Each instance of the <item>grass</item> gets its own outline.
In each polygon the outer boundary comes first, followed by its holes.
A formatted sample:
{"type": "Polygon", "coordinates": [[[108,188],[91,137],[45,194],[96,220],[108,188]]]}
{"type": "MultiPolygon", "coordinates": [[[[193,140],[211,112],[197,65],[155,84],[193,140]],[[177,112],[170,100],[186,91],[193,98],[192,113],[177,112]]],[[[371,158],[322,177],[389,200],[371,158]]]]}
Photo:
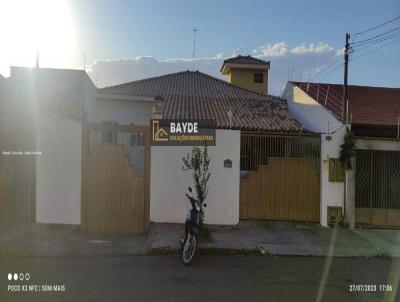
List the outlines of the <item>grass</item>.
{"type": "Polygon", "coordinates": [[[204,241],[212,242],[212,235],[210,231],[206,225],[203,225],[201,229],[200,230],[199,236],[199,240],[204,241]]]}

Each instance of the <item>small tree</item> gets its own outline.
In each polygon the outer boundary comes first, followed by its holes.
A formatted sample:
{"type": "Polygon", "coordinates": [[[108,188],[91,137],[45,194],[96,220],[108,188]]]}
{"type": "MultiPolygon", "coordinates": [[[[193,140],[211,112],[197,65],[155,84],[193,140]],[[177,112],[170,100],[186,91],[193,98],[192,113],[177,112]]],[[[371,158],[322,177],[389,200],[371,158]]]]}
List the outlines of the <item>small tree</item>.
{"type": "Polygon", "coordinates": [[[344,143],[339,147],[341,147],[340,154],[340,160],[342,165],[346,170],[350,170],[353,168],[352,165],[352,159],[355,155],[355,144],[353,135],[351,130],[349,126],[346,126],[346,132],[344,138],[344,143]]]}
{"type": "Polygon", "coordinates": [[[183,170],[188,171],[192,171],[193,175],[193,180],[197,196],[201,203],[202,204],[206,198],[208,193],[208,182],[211,174],[209,171],[210,158],[209,158],[207,149],[207,145],[205,145],[203,151],[198,147],[193,147],[192,151],[186,155],[186,157],[182,158],[183,162],[183,170]]]}

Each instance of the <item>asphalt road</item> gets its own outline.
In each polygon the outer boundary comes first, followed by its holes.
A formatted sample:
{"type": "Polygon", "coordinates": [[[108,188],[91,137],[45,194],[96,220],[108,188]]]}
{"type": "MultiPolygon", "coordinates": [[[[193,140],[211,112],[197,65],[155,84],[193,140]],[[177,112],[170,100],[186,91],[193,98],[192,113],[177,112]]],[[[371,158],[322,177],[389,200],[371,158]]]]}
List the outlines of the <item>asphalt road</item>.
{"type": "Polygon", "coordinates": [[[328,267],[326,258],[296,257],[282,257],[278,258],[255,256],[214,256],[198,255],[192,266],[184,266],[178,257],[172,256],[93,257],[38,258],[0,258],[0,301],[286,301],[316,301],[319,295],[319,301],[400,301],[400,293],[395,298],[400,270],[400,259],[349,259],[337,258],[332,261],[329,271],[324,269],[328,267]],[[351,284],[358,285],[377,285],[376,292],[349,292],[351,284]],[[8,273],[30,273],[30,281],[8,281],[8,273]],[[379,285],[392,285],[392,292],[382,292],[379,285]],[[65,285],[65,291],[54,292],[54,289],[62,290],[65,285]],[[53,292],[42,292],[50,287],[53,292]],[[32,287],[24,287],[25,283],[32,287]]]}

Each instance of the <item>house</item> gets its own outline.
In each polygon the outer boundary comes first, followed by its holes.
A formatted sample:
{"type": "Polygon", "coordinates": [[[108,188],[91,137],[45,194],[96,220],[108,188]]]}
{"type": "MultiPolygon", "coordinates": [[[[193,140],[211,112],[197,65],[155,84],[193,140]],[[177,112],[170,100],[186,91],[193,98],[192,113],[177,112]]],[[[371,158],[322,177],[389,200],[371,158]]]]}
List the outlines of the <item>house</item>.
{"type": "Polygon", "coordinates": [[[236,224],[242,219],[259,219],[320,222],[320,175],[321,171],[320,136],[304,127],[290,112],[284,99],[267,94],[270,63],[250,57],[239,57],[226,59],[221,69],[229,81],[224,81],[198,71],[185,71],[97,89],[83,71],[13,67],[8,82],[6,104],[10,106],[0,120],[3,125],[0,140],[2,150],[35,151],[21,157],[1,154],[1,183],[0,206],[10,221],[22,217],[28,222],[80,224],[85,231],[145,233],[149,222],[183,222],[189,205],[184,195],[188,185],[192,185],[191,175],[182,170],[182,158],[191,150],[191,146],[150,146],[150,119],[214,119],[216,144],[208,147],[211,174],[206,213],[206,224],[236,224]]]}
{"type": "MultiPolygon", "coordinates": [[[[265,213],[267,204],[263,204],[262,191],[256,196],[250,196],[254,190],[244,188],[249,180],[244,178],[245,173],[250,174],[250,187],[256,186],[260,191],[262,184],[256,184],[260,177],[257,172],[258,166],[267,161],[267,147],[261,148],[261,144],[269,140],[274,143],[274,157],[284,157],[284,141],[299,140],[301,135],[307,135],[298,122],[292,118],[287,109],[284,100],[257,91],[267,92],[266,88],[248,89],[240,87],[229,82],[218,79],[197,71],[185,71],[104,88],[99,91],[100,107],[104,104],[107,108],[112,107],[116,110],[125,111],[128,105],[134,111],[140,97],[154,98],[154,105],[159,107],[163,119],[216,119],[216,146],[208,147],[211,160],[211,173],[206,222],[214,224],[237,224],[240,218],[257,219],[274,218],[265,213]],[[223,162],[227,159],[232,160],[232,168],[225,168],[223,162]],[[259,159],[250,160],[251,152],[259,153],[259,159]],[[257,207],[261,209],[259,213],[257,207]]],[[[183,222],[189,205],[182,194],[187,186],[191,185],[191,176],[182,171],[182,159],[191,148],[182,146],[151,146],[150,221],[163,222],[183,222]]],[[[235,64],[243,68],[242,58],[246,60],[248,69],[238,69],[245,72],[240,78],[249,77],[242,83],[255,81],[254,76],[262,70],[266,74],[265,70],[269,63],[247,57],[237,57],[233,62],[231,58],[225,61],[222,70],[227,70],[227,63],[231,70],[236,71],[235,64]]],[[[121,124],[128,121],[117,118],[123,114],[109,114],[96,121],[100,123],[111,120],[121,124]]],[[[315,212],[319,210],[318,200],[315,200],[316,205],[315,212]]],[[[149,103],[148,120],[152,117],[149,103]]],[[[258,84],[267,87],[267,83],[263,82],[258,84]]],[[[136,123],[133,119],[128,123],[136,123]]],[[[271,202],[279,203],[278,199],[271,202]]],[[[277,215],[276,219],[282,218],[277,215]]]]}
{"type": "Polygon", "coordinates": [[[337,163],[345,131],[343,120],[343,85],[320,83],[288,82],[282,96],[287,100],[290,113],[307,128],[321,134],[321,225],[327,225],[330,217],[329,210],[339,207],[342,213],[346,210],[347,221],[351,226],[400,227],[400,142],[399,137],[400,107],[400,88],[390,88],[348,85],[348,117],[355,140],[356,146],[356,155],[353,161],[354,169],[347,172],[346,183],[346,196],[344,192],[344,179],[337,170],[337,163]]]}
{"type": "Polygon", "coordinates": [[[10,77],[6,78],[2,92],[4,96],[0,116],[0,198],[1,220],[14,221],[72,224],[80,224],[81,207],[80,203],[81,195],[81,149],[82,117],[87,111],[87,121],[94,122],[97,89],[83,70],[65,70],[56,69],[11,67],[10,77]]]}

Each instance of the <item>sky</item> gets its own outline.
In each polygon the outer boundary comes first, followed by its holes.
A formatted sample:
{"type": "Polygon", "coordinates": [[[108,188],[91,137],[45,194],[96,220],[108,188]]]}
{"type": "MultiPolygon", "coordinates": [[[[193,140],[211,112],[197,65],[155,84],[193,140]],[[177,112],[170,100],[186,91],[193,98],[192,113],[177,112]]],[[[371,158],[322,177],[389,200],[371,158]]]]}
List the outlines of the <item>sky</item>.
{"type": "MultiPolygon", "coordinates": [[[[9,76],[9,66],[34,66],[37,50],[40,54],[40,67],[47,67],[80,69],[85,68],[96,85],[101,87],[182,70],[192,69],[193,27],[197,28],[196,40],[195,69],[222,78],[220,67],[224,59],[238,54],[252,55],[271,62],[269,89],[271,94],[280,95],[287,80],[341,83],[343,79],[343,52],[345,32],[352,34],[351,42],[357,42],[400,26],[400,19],[376,30],[355,36],[359,32],[400,16],[400,0],[368,1],[232,1],[151,0],[139,1],[117,0],[35,0],[0,0],[0,75],[9,76]]],[[[400,40],[391,39],[391,45],[372,51],[385,43],[355,49],[349,68],[349,84],[400,87],[400,40]]]]}

